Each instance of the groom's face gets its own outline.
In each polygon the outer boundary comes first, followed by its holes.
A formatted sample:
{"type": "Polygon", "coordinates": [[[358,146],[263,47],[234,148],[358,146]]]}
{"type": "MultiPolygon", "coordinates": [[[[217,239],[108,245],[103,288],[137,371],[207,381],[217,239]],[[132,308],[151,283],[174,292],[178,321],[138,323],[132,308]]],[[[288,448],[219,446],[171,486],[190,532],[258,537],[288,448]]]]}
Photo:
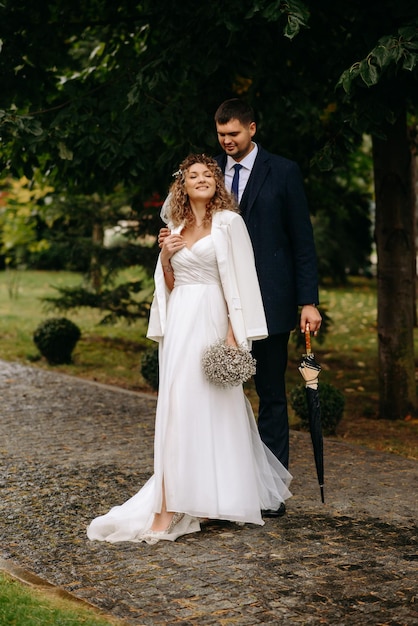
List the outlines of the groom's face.
{"type": "Polygon", "coordinates": [[[233,119],[225,124],[216,123],[218,139],[221,146],[227,155],[231,156],[234,160],[238,162],[244,158],[253,148],[252,138],[256,131],[256,126],[255,122],[245,125],[236,119],[233,119]]]}

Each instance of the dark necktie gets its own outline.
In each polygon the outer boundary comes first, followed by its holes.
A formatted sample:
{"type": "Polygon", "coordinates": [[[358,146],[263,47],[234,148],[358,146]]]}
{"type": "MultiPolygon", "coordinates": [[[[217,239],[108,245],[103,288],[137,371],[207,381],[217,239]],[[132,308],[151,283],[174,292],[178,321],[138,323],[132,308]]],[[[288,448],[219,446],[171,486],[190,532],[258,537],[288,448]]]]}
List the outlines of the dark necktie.
{"type": "Polygon", "coordinates": [[[240,170],[243,166],[239,164],[235,164],[233,167],[235,171],[234,172],[233,180],[232,181],[231,192],[235,197],[238,203],[239,201],[239,172],[240,170]]]}

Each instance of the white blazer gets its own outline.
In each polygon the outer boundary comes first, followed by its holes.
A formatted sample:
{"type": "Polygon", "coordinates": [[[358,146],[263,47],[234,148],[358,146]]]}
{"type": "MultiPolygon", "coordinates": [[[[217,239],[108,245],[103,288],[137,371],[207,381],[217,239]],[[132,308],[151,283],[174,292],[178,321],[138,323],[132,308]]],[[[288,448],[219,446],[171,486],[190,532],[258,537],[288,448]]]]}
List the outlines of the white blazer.
{"type": "MultiPolygon", "coordinates": [[[[253,250],[246,226],[239,214],[226,210],[217,212],[213,215],[211,233],[224,295],[233,331],[237,343],[251,348],[251,341],[266,338],[268,333],[264,310],[255,265],[253,250]]],[[[154,276],[155,284],[155,290],[150,312],[150,316],[147,337],[155,341],[160,341],[164,335],[165,329],[167,304],[170,293],[165,283],[161,260],[159,255],[154,276]]],[[[182,231],[183,225],[171,229],[174,234],[182,231]]]]}

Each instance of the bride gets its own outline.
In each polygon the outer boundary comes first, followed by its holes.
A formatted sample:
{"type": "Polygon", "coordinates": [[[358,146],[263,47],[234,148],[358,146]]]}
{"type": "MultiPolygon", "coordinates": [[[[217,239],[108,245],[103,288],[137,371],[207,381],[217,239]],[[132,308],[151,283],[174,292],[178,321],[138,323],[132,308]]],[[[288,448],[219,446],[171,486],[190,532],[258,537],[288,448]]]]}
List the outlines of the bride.
{"type": "Polygon", "coordinates": [[[89,539],[113,542],[130,541],[154,544],[161,540],[173,541],[183,535],[199,531],[201,519],[215,519],[262,525],[261,509],[276,509],[291,495],[288,488],[292,477],[260,439],[252,410],[241,385],[225,388],[216,386],[205,378],[201,363],[204,350],[219,340],[250,349],[252,341],[264,338],[268,334],[250,240],[243,221],[236,211],[235,203],[225,188],[222,174],[216,162],[205,155],[190,155],[182,163],[170,190],[170,233],[163,242],[155,273],[155,289],[147,336],[159,343],[159,390],[156,414],[154,450],[154,474],[132,498],[92,521],[87,530],[89,539]]]}

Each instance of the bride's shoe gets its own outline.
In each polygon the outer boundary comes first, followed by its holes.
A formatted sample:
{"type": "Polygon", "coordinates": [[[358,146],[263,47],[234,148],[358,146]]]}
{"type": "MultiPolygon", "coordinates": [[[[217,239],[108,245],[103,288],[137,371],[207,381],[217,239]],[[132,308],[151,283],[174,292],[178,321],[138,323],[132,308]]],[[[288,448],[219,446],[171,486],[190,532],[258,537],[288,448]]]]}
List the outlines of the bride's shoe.
{"type": "Polygon", "coordinates": [[[184,517],[184,513],[174,513],[169,525],[165,530],[161,531],[155,531],[151,529],[145,531],[141,536],[140,540],[145,542],[150,545],[154,545],[155,544],[162,539],[163,539],[172,533],[176,525],[179,524],[184,517]]]}

